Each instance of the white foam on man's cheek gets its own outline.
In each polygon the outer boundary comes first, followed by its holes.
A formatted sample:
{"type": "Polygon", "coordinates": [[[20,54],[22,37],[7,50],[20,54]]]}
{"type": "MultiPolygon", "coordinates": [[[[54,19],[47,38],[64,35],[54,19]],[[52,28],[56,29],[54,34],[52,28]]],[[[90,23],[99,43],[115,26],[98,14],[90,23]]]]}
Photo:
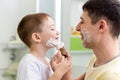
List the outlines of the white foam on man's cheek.
{"type": "Polygon", "coordinates": [[[81,32],[83,34],[84,38],[85,41],[90,42],[91,42],[91,39],[88,31],[84,28],[81,32]]]}
{"type": "Polygon", "coordinates": [[[90,37],[89,32],[86,31],[85,33],[87,42],[91,42],[91,38],[90,37]]]}

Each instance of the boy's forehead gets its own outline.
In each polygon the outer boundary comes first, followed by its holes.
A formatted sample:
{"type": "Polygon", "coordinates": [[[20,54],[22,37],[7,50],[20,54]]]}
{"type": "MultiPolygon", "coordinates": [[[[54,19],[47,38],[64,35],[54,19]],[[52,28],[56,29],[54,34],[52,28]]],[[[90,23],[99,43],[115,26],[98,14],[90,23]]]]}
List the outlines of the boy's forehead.
{"type": "Polygon", "coordinates": [[[48,18],[45,22],[45,24],[50,25],[54,25],[55,24],[53,19],[49,17],[48,18]]]}
{"type": "Polygon", "coordinates": [[[44,25],[44,27],[48,28],[55,27],[55,25],[54,21],[48,20],[46,21],[45,21],[43,25],[44,25]]]}

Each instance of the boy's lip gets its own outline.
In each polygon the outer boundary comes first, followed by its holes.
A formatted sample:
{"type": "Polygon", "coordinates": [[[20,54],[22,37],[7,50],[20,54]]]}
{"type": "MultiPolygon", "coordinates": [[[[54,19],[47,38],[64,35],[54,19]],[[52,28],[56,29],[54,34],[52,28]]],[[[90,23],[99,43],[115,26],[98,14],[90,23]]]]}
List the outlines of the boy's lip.
{"type": "Polygon", "coordinates": [[[54,38],[58,40],[60,38],[58,37],[54,38]]]}

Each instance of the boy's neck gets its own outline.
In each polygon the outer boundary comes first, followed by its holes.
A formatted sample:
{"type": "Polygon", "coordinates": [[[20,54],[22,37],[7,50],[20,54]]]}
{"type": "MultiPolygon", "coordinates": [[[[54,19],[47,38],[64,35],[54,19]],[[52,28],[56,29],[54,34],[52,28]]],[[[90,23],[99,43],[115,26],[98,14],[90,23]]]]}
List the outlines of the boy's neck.
{"type": "Polygon", "coordinates": [[[37,48],[39,47],[31,47],[30,51],[30,55],[31,54],[37,58],[45,64],[48,65],[48,63],[46,59],[46,55],[47,51],[45,48],[41,47],[37,48]]]}

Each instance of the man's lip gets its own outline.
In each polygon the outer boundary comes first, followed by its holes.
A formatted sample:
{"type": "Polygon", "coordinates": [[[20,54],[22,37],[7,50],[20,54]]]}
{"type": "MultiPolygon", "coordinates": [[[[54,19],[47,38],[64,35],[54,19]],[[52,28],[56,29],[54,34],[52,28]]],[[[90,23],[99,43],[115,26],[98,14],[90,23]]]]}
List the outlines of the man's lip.
{"type": "Polygon", "coordinates": [[[83,41],[83,34],[80,34],[80,37],[83,41]]]}

